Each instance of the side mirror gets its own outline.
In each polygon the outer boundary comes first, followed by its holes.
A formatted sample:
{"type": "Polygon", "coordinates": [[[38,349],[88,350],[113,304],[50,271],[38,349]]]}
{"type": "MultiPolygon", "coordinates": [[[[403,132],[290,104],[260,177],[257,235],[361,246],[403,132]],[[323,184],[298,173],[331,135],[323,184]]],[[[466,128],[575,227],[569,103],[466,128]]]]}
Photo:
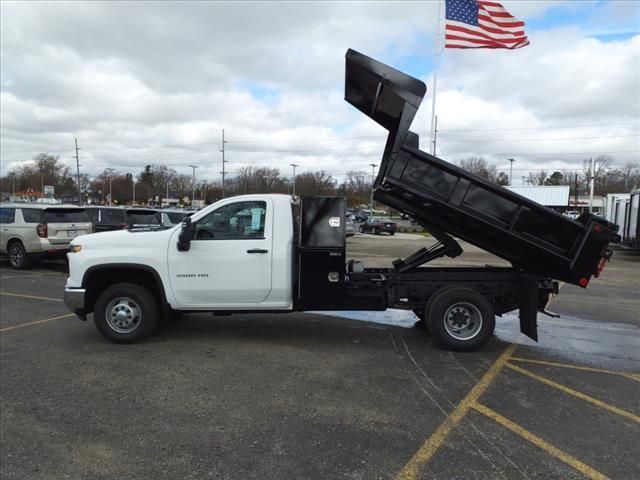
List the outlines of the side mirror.
{"type": "Polygon", "coordinates": [[[194,234],[194,226],[191,222],[191,217],[184,217],[181,223],[181,231],[178,238],[177,247],[178,251],[188,251],[190,248],[190,243],[193,238],[194,234]]]}

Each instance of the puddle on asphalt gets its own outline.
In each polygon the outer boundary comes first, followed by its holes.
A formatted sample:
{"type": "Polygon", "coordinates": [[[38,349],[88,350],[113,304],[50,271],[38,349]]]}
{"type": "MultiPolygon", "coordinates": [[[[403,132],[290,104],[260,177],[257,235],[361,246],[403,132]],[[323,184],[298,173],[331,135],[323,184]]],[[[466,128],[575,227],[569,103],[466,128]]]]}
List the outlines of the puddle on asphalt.
{"type": "MultiPolygon", "coordinates": [[[[495,334],[498,339],[510,343],[515,343],[538,351],[547,358],[553,357],[574,363],[612,369],[640,371],[640,328],[634,325],[587,320],[568,316],[552,319],[542,315],[538,315],[538,343],[520,334],[518,313],[511,313],[496,318],[496,327],[495,334]]],[[[391,309],[381,312],[359,311],[327,311],[313,313],[406,328],[412,328],[418,318],[410,311],[391,309]]]]}

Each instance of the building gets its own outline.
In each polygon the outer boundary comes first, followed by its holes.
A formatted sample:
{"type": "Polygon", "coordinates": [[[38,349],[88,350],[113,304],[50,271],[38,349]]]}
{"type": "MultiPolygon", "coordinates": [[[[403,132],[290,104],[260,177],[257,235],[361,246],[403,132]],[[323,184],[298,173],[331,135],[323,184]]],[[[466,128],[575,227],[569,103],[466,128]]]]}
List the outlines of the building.
{"type": "Polygon", "coordinates": [[[552,208],[560,212],[564,212],[569,209],[570,201],[570,186],[507,186],[505,188],[526,198],[547,207],[552,208]]]}

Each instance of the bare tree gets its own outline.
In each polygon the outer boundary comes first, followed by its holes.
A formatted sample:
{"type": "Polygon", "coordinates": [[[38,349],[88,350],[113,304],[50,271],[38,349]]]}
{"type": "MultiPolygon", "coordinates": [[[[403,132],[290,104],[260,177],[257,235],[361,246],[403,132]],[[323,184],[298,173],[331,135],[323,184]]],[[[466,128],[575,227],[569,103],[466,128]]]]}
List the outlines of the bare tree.
{"type": "Polygon", "coordinates": [[[296,193],[300,195],[327,195],[334,194],[336,182],[332,177],[323,171],[318,172],[308,172],[300,174],[296,176],[296,193]]]}
{"type": "Polygon", "coordinates": [[[540,170],[536,172],[529,172],[528,177],[528,184],[531,185],[540,186],[545,185],[545,182],[548,176],[548,172],[545,170],[540,170]]]}
{"type": "Polygon", "coordinates": [[[478,176],[497,183],[498,177],[498,173],[495,165],[491,165],[483,157],[470,157],[460,160],[457,164],[460,168],[464,169],[478,176]]]}
{"type": "Polygon", "coordinates": [[[613,163],[613,157],[606,155],[600,155],[595,157],[593,162],[594,164],[593,175],[591,170],[592,166],[592,163],[591,159],[583,159],[583,170],[584,182],[587,187],[587,192],[589,187],[592,175],[594,179],[594,188],[595,194],[602,194],[606,189],[606,177],[613,163]]]}

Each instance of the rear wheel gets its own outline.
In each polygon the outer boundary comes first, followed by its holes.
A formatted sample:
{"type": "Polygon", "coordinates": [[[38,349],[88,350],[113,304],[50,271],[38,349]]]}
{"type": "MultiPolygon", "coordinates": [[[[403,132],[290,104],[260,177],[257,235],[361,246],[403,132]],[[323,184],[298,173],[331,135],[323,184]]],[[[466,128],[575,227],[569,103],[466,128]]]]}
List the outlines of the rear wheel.
{"type": "Polygon", "coordinates": [[[21,241],[14,241],[9,247],[8,252],[9,262],[12,267],[19,270],[26,269],[31,266],[31,262],[21,241]]]}
{"type": "Polygon", "coordinates": [[[379,235],[380,232],[379,232],[378,228],[374,228],[373,232],[375,235],[379,235]]]}
{"type": "Polygon", "coordinates": [[[360,224],[359,231],[361,233],[365,233],[364,231],[364,227],[361,225],[360,224]]]}
{"type": "Polygon", "coordinates": [[[495,316],[492,304],[481,294],[472,288],[464,287],[451,287],[438,292],[431,299],[427,308],[427,318],[429,329],[437,343],[448,349],[460,351],[470,351],[478,349],[490,339],[495,328],[495,316]]]}
{"type": "Polygon", "coordinates": [[[149,290],[143,286],[129,283],[120,283],[107,288],[97,299],[94,309],[94,321],[97,328],[106,338],[115,343],[133,343],[141,340],[150,335],[157,326],[160,313],[157,302],[149,290]]]}

